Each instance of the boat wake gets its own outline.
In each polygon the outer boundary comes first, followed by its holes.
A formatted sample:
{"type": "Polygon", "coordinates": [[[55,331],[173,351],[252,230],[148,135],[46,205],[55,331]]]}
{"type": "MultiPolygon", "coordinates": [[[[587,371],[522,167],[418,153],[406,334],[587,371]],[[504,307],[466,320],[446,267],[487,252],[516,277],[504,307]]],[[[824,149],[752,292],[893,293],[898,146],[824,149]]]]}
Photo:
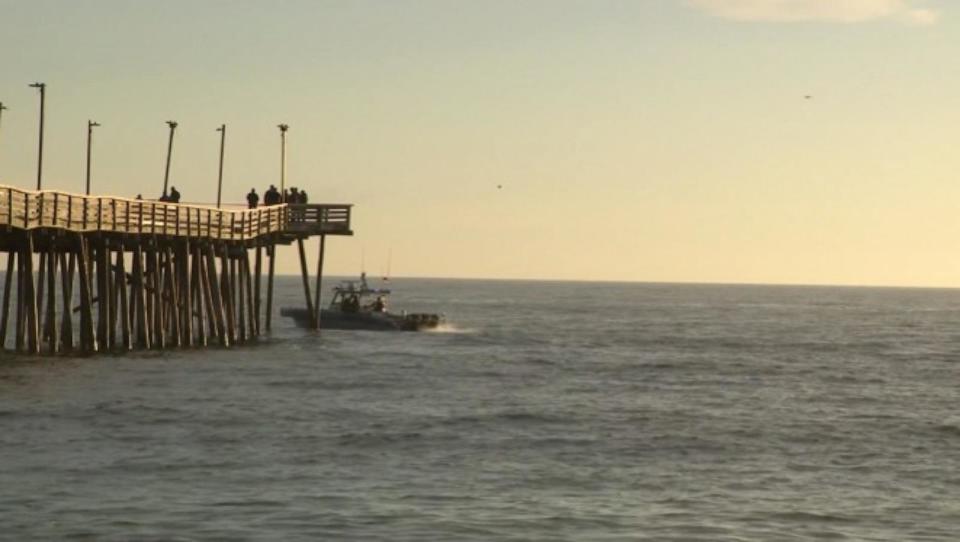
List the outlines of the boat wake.
{"type": "Polygon", "coordinates": [[[436,327],[422,330],[421,331],[429,333],[456,334],[473,334],[477,332],[477,330],[468,328],[463,328],[459,327],[454,324],[443,322],[436,327]]]}

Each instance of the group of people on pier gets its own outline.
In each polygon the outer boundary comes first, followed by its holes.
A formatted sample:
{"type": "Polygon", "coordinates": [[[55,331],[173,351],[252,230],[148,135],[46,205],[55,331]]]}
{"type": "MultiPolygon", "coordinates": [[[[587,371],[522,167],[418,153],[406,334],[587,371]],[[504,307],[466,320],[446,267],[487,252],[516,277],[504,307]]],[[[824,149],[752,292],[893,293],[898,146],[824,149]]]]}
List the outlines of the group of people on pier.
{"type": "MultiPolygon", "coordinates": [[[[291,187],[282,194],[275,186],[271,184],[268,190],[264,193],[263,204],[266,206],[277,205],[283,203],[305,204],[309,201],[305,190],[299,190],[295,187],[291,187]]],[[[260,198],[255,189],[251,187],[251,191],[246,196],[248,208],[252,209],[257,208],[260,198]]]]}
{"type": "MultiPolygon", "coordinates": [[[[308,198],[306,190],[300,190],[295,187],[286,190],[284,196],[275,186],[271,184],[268,190],[264,192],[263,205],[266,206],[277,205],[283,203],[304,204],[308,203],[308,198]]],[[[165,193],[158,198],[159,202],[179,203],[181,198],[181,193],[174,187],[170,187],[169,193],[165,193]]],[[[254,187],[250,191],[246,196],[248,208],[252,209],[257,208],[260,202],[260,197],[254,187]]],[[[143,195],[137,194],[136,199],[141,200],[143,195]]]]}
{"type": "Polygon", "coordinates": [[[171,186],[169,193],[165,193],[160,197],[158,201],[164,202],[175,203],[179,203],[181,198],[181,194],[175,187],[171,186]]]}

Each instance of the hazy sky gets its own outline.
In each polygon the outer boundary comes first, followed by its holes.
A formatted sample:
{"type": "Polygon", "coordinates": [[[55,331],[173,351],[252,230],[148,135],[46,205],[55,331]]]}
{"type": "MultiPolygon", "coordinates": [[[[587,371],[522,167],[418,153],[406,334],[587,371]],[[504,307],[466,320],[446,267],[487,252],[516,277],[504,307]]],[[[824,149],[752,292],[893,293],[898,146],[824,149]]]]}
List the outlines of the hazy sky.
{"type": "MultiPolygon", "coordinates": [[[[179,121],[170,180],[190,202],[215,200],[220,123],[228,124],[225,192],[232,201],[279,180],[279,122],[289,123],[288,184],[306,188],[314,201],[355,203],[354,238],[330,238],[327,271],[335,274],[382,273],[390,255],[394,275],[609,280],[960,286],[960,67],[960,4],[944,1],[872,0],[396,1],[84,1],[0,0],[0,100],[7,106],[0,129],[0,180],[26,188],[35,184],[38,98],[31,81],[48,83],[44,187],[83,192],[86,119],[100,121],[94,144],[94,192],[155,197],[162,186],[168,119],[179,121]]],[[[295,250],[287,249],[281,271],[296,272],[295,250]]]]}

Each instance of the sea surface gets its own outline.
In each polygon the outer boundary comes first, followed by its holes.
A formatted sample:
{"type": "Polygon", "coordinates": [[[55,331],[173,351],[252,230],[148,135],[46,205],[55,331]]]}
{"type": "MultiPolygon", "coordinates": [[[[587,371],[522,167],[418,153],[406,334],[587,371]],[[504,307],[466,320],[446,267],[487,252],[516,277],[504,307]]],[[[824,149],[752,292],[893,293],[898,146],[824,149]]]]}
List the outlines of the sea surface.
{"type": "MultiPolygon", "coordinates": [[[[394,279],[394,305],[399,310],[445,312],[450,326],[438,333],[302,331],[277,315],[273,336],[252,347],[82,358],[36,359],[5,354],[0,361],[0,540],[395,541],[803,541],[807,540],[944,541],[960,539],[960,290],[944,290],[394,279]]],[[[303,303],[298,277],[279,280],[279,306],[303,303]]]]}

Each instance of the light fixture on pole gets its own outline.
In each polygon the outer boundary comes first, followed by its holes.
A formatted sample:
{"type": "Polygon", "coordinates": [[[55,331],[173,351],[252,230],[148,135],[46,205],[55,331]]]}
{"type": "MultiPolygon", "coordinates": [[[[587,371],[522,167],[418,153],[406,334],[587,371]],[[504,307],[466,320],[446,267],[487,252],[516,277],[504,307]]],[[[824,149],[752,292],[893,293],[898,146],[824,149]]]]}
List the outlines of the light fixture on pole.
{"type": "Polygon", "coordinates": [[[45,92],[46,84],[44,83],[36,82],[29,85],[30,87],[39,89],[40,93],[40,114],[38,162],[37,175],[37,191],[41,190],[42,186],[42,163],[43,155],[44,133],[44,120],[45,98],[45,92]]]}
{"type": "Polygon", "coordinates": [[[86,174],[86,195],[90,195],[91,187],[91,163],[92,139],[93,127],[100,127],[100,124],[91,120],[88,120],[87,147],[86,174]]]}
{"type": "Polygon", "coordinates": [[[2,127],[2,119],[3,111],[8,109],[1,101],[0,104],[0,127],[2,127]]]}
{"type": "Polygon", "coordinates": [[[281,191],[280,189],[281,197],[281,202],[286,203],[285,177],[286,167],[285,151],[286,147],[286,140],[285,136],[288,129],[288,124],[279,124],[278,127],[281,133],[281,191]]]}
{"type": "Polygon", "coordinates": [[[166,159],[166,163],[162,196],[166,199],[168,192],[168,186],[170,166],[171,162],[172,148],[175,129],[177,128],[178,124],[176,121],[166,121],[170,129],[169,133],[168,150],[166,159]]]}
{"type": "Polygon", "coordinates": [[[221,207],[222,184],[223,176],[224,155],[225,143],[226,125],[222,124],[216,131],[221,132],[220,158],[219,161],[218,187],[217,196],[217,209],[221,207]]]}

